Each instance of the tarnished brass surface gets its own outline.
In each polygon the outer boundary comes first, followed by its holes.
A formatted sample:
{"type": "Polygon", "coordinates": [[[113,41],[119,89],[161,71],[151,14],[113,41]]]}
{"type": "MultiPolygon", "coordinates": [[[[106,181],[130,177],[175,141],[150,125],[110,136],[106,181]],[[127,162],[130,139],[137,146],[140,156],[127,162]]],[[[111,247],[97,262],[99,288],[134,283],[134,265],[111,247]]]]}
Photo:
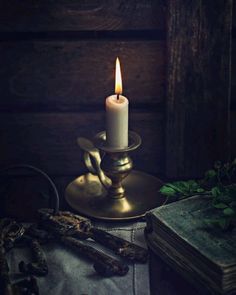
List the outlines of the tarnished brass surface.
{"type": "Polygon", "coordinates": [[[126,152],[124,153],[106,153],[104,157],[101,162],[100,166],[105,175],[111,180],[111,184],[107,189],[109,197],[117,199],[118,198],[123,198],[125,195],[125,189],[123,186],[123,181],[128,175],[131,171],[133,167],[133,162],[126,152]]]}
{"type": "Polygon", "coordinates": [[[106,132],[104,131],[102,131],[95,135],[94,142],[95,146],[100,150],[101,150],[107,153],[121,153],[128,152],[132,151],[136,149],[140,146],[142,141],[141,138],[137,133],[133,131],[129,131],[128,138],[129,143],[128,147],[120,149],[110,148],[112,147],[107,146],[106,137],[106,132]]]}
{"type": "Polygon", "coordinates": [[[133,170],[122,182],[122,184],[125,190],[125,194],[123,198],[112,198],[109,196],[107,191],[101,183],[98,176],[91,173],[86,174],[79,177],[69,184],[67,188],[66,187],[65,197],[70,206],[83,215],[99,219],[115,221],[118,220],[124,220],[133,219],[144,216],[147,211],[158,206],[162,205],[165,200],[158,191],[162,185],[162,182],[157,178],[151,175],[138,171],[133,170]]]}
{"type": "Polygon", "coordinates": [[[94,173],[92,174],[97,174],[100,180],[100,181],[104,186],[107,190],[109,188],[111,184],[111,180],[105,175],[101,168],[101,158],[100,154],[99,149],[94,146],[93,142],[85,138],[81,137],[77,138],[77,142],[79,146],[83,151],[84,149],[84,162],[89,172],[94,173]]]}
{"type": "Polygon", "coordinates": [[[68,185],[66,192],[66,200],[71,206],[81,214],[91,217],[108,220],[124,220],[137,218],[143,216],[149,210],[161,205],[164,201],[163,197],[159,194],[159,190],[162,185],[161,181],[153,176],[137,171],[132,171],[133,166],[133,162],[128,153],[138,148],[141,143],[141,138],[136,132],[129,131],[129,146],[121,149],[115,149],[107,146],[106,137],[106,132],[102,131],[95,136],[94,143],[85,138],[78,138],[77,140],[79,147],[85,151],[84,158],[85,164],[90,173],[81,176],[68,185]],[[102,151],[102,157],[99,155],[102,151]]]}
{"type": "Polygon", "coordinates": [[[133,161],[127,153],[134,150],[139,147],[141,143],[141,139],[139,135],[133,131],[129,131],[129,143],[128,147],[117,149],[112,148],[107,146],[106,137],[106,132],[102,131],[96,135],[94,139],[94,143],[89,140],[85,138],[80,137],[76,140],[81,149],[85,151],[84,156],[84,161],[86,166],[90,172],[98,176],[100,181],[107,191],[110,198],[116,199],[120,198],[124,198],[125,194],[125,189],[122,184],[124,178],[128,176],[133,167],[133,161]],[[103,157],[100,156],[100,150],[103,154],[103,157]]]}

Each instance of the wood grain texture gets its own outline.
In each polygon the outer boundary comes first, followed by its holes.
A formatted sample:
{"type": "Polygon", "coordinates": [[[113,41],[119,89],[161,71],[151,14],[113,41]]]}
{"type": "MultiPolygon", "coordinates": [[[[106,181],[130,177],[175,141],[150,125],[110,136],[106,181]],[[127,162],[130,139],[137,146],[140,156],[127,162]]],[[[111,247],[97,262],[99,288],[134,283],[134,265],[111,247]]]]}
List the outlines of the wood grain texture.
{"type": "Polygon", "coordinates": [[[130,1],[120,0],[89,0],[91,1],[83,0],[77,1],[73,0],[47,1],[25,1],[9,0],[0,2],[0,14],[1,18],[0,31],[55,31],[102,30],[118,30],[159,29],[163,29],[165,22],[165,8],[162,0],[157,1],[151,0],[134,0],[130,1]]]}
{"type": "MultiPolygon", "coordinates": [[[[62,114],[54,113],[43,114],[38,113],[30,114],[25,113],[17,114],[1,114],[0,119],[0,168],[9,165],[24,163],[32,164],[41,168],[52,175],[78,175],[86,169],[82,161],[82,154],[77,146],[76,141],[77,137],[80,136],[91,138],[99,131],[104,130],[105,120],[105,111],[100,112],[96,112],[66,113],[62,114]]],[[[143,143],[141,147],[131,155],[134,160],[135,169],[138,169],[155,174],[163,172],[164,135],[163,116],[157,113],[150,113],[132,112],[130,118],[130,129],[139,133],[143,139],[143,143]]]]}
{"type": "Polygon", "coordinates": [[[166,171],[168,177],[195,177],[202,176],[203,172],[211,166],[215,160],[229,160],[229,115],[230,93],[230,57],[231,49],[230,45],[232,20],[232,0],[224,1],[217,0],[204,2],[200,1],[169,1],[168,32],[168,71],[167,104],[166,155],[166,171]]]}
{"type": "Polygon", "coordinates": [[[236,158],[236,111],[232,111],[231,114],[231,155],[232,159],[236,158]]]}
{"type": "MultiPolygon", "coordinates": [[[[232,50],[231,59],[232,57],[231,64],[232,71],[231,86],[232,84],[231,93],[231,109],[236,110],[236,39],[232,39],[232,50]]],[[[236,19],[236,16],[235,17],[236,19]]]]}
{"type": "Polygon", "coordinates": [[[120,57],[123,77],[124,93],[130,100],[131,106],[150,104],[154,105],[163,101],[164,91],[165,62],[164,43],[159,41],[115,41],[111,42],[105,41],[82,41],[62,42],[56,41],[2,42],[0,48],[1,64],[0,71],[1,91],[0,110],[23,111],[31,110],[36,111],[77,111],[88,105],[95,105],[103,106],[105,97],[114,93],[114,72],[116,55],[120,57]]]}
{"type": "Polygon", "coordinates": [[[233,1],[233,12],[232,10],[233,16],[233,27],[234,35],[236,36],[235,32],[236,34],[236,1],[234,0],[233,1]]]}

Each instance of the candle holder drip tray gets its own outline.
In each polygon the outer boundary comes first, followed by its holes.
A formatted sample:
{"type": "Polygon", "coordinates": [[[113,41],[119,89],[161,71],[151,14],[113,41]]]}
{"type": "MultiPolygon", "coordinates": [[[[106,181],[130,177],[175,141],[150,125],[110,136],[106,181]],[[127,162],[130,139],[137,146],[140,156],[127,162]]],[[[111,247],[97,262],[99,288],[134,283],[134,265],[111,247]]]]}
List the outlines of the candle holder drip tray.
{"type": "Polygon", "coordinates": [[[137,133],[129,131],[129,147],[121,149],[114,149],[106,146],[106,136],[105,132],[101,132],[96,135],[94,140],[94,144],[90,141],[84,138],[78,138],[78,144],[84,151],[84,161],[90,173],[82,175],[69,184],[66,189],[65,197],[70,206],[83,215],[94,218],[105,220],[124,220],[135,219],[144,216],[147,211],[158,206],[162,205],[165,199],[159,192],[162,183],[158,178],[140,171],[132,170],[133,166],[133,162],[128,153],[138,148],[141,143],[141,139],[137,133]],[[103,157],[99,156],[102,151],[103,157]]]}

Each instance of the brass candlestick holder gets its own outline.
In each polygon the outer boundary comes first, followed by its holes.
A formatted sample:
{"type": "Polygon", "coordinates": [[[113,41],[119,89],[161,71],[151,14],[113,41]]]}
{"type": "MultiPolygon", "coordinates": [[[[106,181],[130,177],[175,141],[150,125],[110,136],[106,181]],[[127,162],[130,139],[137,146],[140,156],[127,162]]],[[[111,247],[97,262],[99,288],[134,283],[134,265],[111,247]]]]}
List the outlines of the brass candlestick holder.
{"type": "Polygon", "coordinates": [[[133,162],[129,155],[130,152],[138,148],[141,143],[141,138],[136,132],[129,131],[129,147],[121,149],[115,149],[111,148],[106,145],[106,133],[103,131],[96,135],[94,141],[94,145],[85,138],[78,138],[78,145],[84,150],[84,160],[89,172],[79,177],[69,184],[65,192],[66,199],[70,206],[81,214],[99,219],[110,220],[125,220],[132,219],[144,216],[147,211],[160,205],[164,202],[164,198],[160,195],[159,190],[163,183],[158,178],[142,172],[133,170],[133,162]]]}

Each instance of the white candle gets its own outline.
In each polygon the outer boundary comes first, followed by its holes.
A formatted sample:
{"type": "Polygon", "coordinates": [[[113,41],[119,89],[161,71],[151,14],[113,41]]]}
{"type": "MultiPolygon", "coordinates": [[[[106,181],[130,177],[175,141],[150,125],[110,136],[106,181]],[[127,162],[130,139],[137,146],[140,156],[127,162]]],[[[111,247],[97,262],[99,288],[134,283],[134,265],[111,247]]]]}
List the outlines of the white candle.
{"type": "Polygon", "coordinates": [[[120,67],[119,59],[117,57],[116,62],[116,68],[115,91],[116,95],[112,95],[106,98],[106,135],[107,145],[113,148],[120,149],[124,148],[128,146],[128,108],[129,102],[126,97],[121,95],[122,93],[122,83],[120,67]]]}

